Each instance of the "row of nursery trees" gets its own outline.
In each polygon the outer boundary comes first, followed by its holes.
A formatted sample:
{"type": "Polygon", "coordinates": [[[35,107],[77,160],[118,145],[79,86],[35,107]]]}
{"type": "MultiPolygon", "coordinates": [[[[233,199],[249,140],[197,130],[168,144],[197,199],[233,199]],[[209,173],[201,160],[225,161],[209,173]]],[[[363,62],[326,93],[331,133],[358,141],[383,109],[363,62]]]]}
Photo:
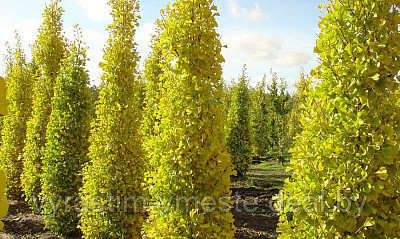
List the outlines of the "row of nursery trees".
{"type": "Polygon", "coordinates": [[[32,48],[32,61],[28,63],[21,47],[21,40],[16,36],[16,46],[9,49],[6,72],[7,94],[9,113],[4,119],[0,152],[1,165],[6,174],[6,193],[11,200],[25,198],[36,212],[43,214],[47,228],[65,236],[81,234],[87,238],[140,238],[144,235],[150,238],[188,238],[197,237],[232,238],[234,234],[232,215],[229,211],[230,203],[230,177],[234,172],[226,145],[225,132],[226,118],[223,100],[222,65],[221,45],[216,28],[217,9],[211,0],[179,0],[169,5],[162,12],[162,20],[157,21],[157,31],[152,40],[152,52],[146,61],[143,75],[138,71],[139,59],[135,37],[139,18],[139,2],[135,0],[110,0],[112,23],[108,26],[109,36],[101,65],[103,72],[99,95],[91,94],[86,66],[86,49],[80,29],[76,26],[74,41],[69,41],[64,36],[62,19],[63,11],[59,0],[53,0],[45,9],[37,38],[32,48]],[[212,204],[202,199],[215,200],[217,210],[210,210],[212,204]],[[206,207],[198,207],[198,202],[206,203],[206,207]],[[98,98],[94,112],[93,98],[98,98]]]}
{"type": "Polygon", "coordinates": [[[177,0],[161,12],[162,20],[157,21],[157,31],[152,40],[152,51],[146,61],[143,76],[137,71],[139,59],[134,40],[139,18],[139,4],[137,0],[109,0],[113,23],[108,26],[109,36],[101,65],[103,71],[101,87],[94,113],[86,68],[86,47],[81,40],[80,29],[76,28],[74,42],[67,41],[63,34],[60,1],[54,0],[44,11],[42,24],[32,50],[32,63],[27,63],[18,38],[16,47],[10,50],[6,74],[9,111],[4,120],[0,160],[7,177],[6,192],[10,199],[25,197],[34,209],[42,208],[47,228],[66,236],[82,233],[87,238],[234,238],[233,216],[230,212],[230,176],[234,174],[234,164],[239,174],[245,174],[252,154],[282,158],[287,156],[287,147],[292,145],[290,169],[294,176],[285,182],[284,191],[277,197],[280,214],[279,232],[281,238],[396,238],[400,236],[400,205],[398,197],[400,189],[400,117],[399,98],[400,4],[398,0],[337,0],[324,5],[327,11],[320,24],[321,31],[315,51],[320,57],[321,64],[311,74],[311,78],[303,74],[292,99],[278,86],[276,74],[272,84],[266,88],[264,81],[250,91],[245,73],[231,89],[226,88],[221,80],[222,48],[216,28],[218,12],[212,0],[177,0]],[[198,207],[198,200],[205,202],[206,207],[198,207]],[[36,206],[44,201],[43,208],[36,206]]]}
{"type": "Polygon", "coordinates": [[[252,156],[264,158],[272,158],[277,159],[282,165],[289,155],[288,151],[292,144],[294,133],[293,129],[297,123],[292,120],[296,111],[292,109],[297,108],[297,96],[293,97],[288,94],[286,84],[283,79],[279,79],[276,73],[271,72],[271,83],[267,85],[267,76],[263,77],[262,81],[257,84],[254,88],[249,85],[250,80],[246,74],[246,67],[244,67],[241,75],[237,81],[224,87],[224,104],[228,115],[227,136],[228,149],[232,159],[233,164],[238,176],[244,176],[248,170],[252,162],[252,156]]]}

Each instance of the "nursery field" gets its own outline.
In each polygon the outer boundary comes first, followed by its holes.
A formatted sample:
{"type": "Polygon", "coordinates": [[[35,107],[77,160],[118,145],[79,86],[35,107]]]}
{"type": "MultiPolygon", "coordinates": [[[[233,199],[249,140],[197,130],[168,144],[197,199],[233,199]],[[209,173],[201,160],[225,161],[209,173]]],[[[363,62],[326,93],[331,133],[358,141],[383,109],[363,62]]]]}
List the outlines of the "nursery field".
{"type": "MultiPolygon", "coordinates": [[[[277,215],[270,207],[272,197],[279,192],[285,179],[291,175],[284,172],[284,167],[271,161],[251,166],[247,178],[237,181],[232,182],[232,195],[235,203],[232,210],[235,220],[235,226],[237,227],[236,238],[244,239],[247,238],[264,239],[277,237],[276,230],[278,219],[277,215]]],[[[0,238],[9,239],[17,239],[21,238],[28,239],[34,238],[51,239],[62,238],[51,233],[46,230],[42,216],[38,215],[32,214],[27,203],[18,201],[10,201],[10,207],[7,217],[2,219],[5,224],[4,231],[0,232],[0,238]]]]}
{"type": "MultiPolygon", "coordinates": [[[[7,106],[7,110],[0,109],[0,238],[82,238],[115,239],[170,238],[174,239],[295,238],[400,238],[400,0],[332,0],[319,4],[319,16],[315,15],[313,33],[319,27],[314,49],[315,56],[300,53],[297,47],[286,48],[274,41],[274,34],[220,33],[218,18],[228,14],[223,9],[219,11],[216,0],[172,0],[154,16],[153,33],[149,38],[147,58],[139,52],[142,30],[141,14],[148,15],[148,1],[132,0],[108,0],[110,23],[102,28],[106,42],[98,57],[102,56],[98,75],[93,79],[90,74],[90,46],[85,43],[87,29],[76,24],[73,28],[63,23],[63,15],[71,10],[68,1],[52,0],[45,6],[34,43],[30,45],[30,55],[25,55],[23,37],[15,31],[14,44],[6,45],[4,81],[0,81],[0,106],[7,106]],[[300,67],[301,58],[310,60],[316,57],[315,66],[302,67],[298,79],[293,70],[288,82],[272,69],[270,75],[257,73],[254,67],[285,69],[292,63],[300,67]],[[227,76],[229,57],[239,63],[247,58],[237,78],[227,76]],[[245,49],[237,54],[226,54],[226,49],[245,49]],[[244,40],[230,39],[229,35],[238,36],[244,40]],[[247,60],[254,54],[254,62],[247,60]]],[[[238,7],[239,0],[229,0],[231,9],[251,20],[247,13],[260,13],[261,9],[256,3],[254,12],[238,7]]],[[[298,37],[291,25],[289,34],[298,37]]]]}

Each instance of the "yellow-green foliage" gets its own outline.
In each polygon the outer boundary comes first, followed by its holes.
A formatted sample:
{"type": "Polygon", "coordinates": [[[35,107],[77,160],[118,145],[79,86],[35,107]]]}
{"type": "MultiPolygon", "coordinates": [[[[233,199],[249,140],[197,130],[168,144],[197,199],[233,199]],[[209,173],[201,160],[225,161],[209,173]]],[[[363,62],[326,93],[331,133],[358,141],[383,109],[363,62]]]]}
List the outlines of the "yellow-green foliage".
{"type": "MultiPolygon", "coordinates": [[[[150,160],[154,151],[150,142],[151,137],[155,136],[155,125],[159,123],[161,119],[157,112],[158,107],[160,99],[160,91],[162,83],[160,80],[160,76],[162,72],[160,65],[162,61],[162,53],[160,49],[158,49],[159,43],[159,37],[162,30],[162,26],[161,21],[157,21],[157,26],[156,33],[153,37],[151,46],[152,50],[145,62],[145,69],[143,75],[145,83],[144,109],[143,114],[143,121],[141,129],[144,137],[143,140],[143,144],[145,152],[145,157],[150,160]]],[[[150,168],[151,164],[145,164],[146,168],[145,179],[152,177],[152,169],[150,168]]],[[[152,186],[147,185],[147,189],[152,186]]]]}
{"type": "Polygon", "coordinates": [[[6,85],[4,80],[0,75],[0,147],[2,143],[2,138],[1,134],[3,127],[4,117],[3,117],[6,113],[7,109],[6,90],[6,85]]]}
{"type": "Polygon", "coordinates": [[[292,112],[290,112],[289,125],[289,134],[291,138],[293,138],[297,135],[301,133],[303,127],[301,121],[301,116],[306,109],[304,109],[305,105],[306,99],[309,93],[313,88],[312,84],[313,82],[312,78],[308,75],[306,75],[303,71],[300,75],[300,80],[295,84],[296,90],[296,91],[293,95],[293,102],[294,100],[292,112]]]}
{"type": "Polygon", "coordinates": [[[399,1],[391,0],[380,1],[370,0],[338,0],[326,5],[327,13],[320,23],[321,32],[315,51],[320,56],[321,64],[313,71],[312,76],[323,81],[308,95],[301,119],[303,131],[296,139],[290,167],[294,174],[292,180],[288,180],[284,186],[285,194],[281,199],[283,203],[278,231],[282,233],[279,238],[400,238],[400,205],[398,196],[400,192],[399,172],[400,168],[400,109],[398,104],[399,72],[400,37],[399,26],[400,22],[399,1]],[[286,212],[293,212],[293,220],[288,219],[286,212]]]}
{"type": "MultiPolygon", "coordinates": [[[[144,115],[143,120],[142,129],[145,139],[153,135],[154,135],[154,127],[160,120],[157,114],[156,115],[156,110],[160,100],[160,96],[159,96],[162,83],[160,80],[160,76],[162,73],[160,65],[162,61],[162,54],[161,49],[158,48],[159,44],[159,38],[162,31],[162,25],[161,21],[157,21],[157,27],[156,34],[153,36],[151,48],[153,49],[145,63],[145,68],[143,76],[146,85],[145,88],[146,93],[144,101],[145,105],[143,115],[144,115]]],[[[152,150],[148,150],[148,154],[152,152],[152,150]]],[[[146,146],[150,146],[148,143],[146,146]]]]}
{"type": "Polygon", "coordinates": [[[228,152],[230,153],[234,167],[237,173],[237,176],[241,177],[245,175],[252,163],[251,150],[250,125],[250,98],[245,68],[244,68],[241,76],[233,88],[232,99],[229,107],[228,122],[228,138],[227,136],[228,152]]]}
{"type": "MultiPolygon", "coordinates": [[[[1,170],[0,171],[0,218],[4,217],[8,214],[7,213],[9,206],[7,198],[5,194],[6,182],[6,177],[5,173],[1,170]]],[[[2,230],[4,226],[4,223],[0,221],[0,230],[2,230]]]]}
{"type": "Polygon", "coordinates": [[[142,86],[139,80],[137,68],[139,59],[134,40],[139,18],[139,4],[137,0],[109,0],[112,10],[113,23],[108,28],[110,35],[108,41],[108,45],[105,50],[104,61],[101,65],[104,72],[102,78],[102,86],[96,113],[96,119],[90,139],[91,145],[89,151],[90,161],[84,171],[84,185],[81,192],[83,203],[81,215],[81,228],[86,238],[141,238],[141,232],[143,221],[143,201],[140,197],[144,195],[144,156],[142,148],[142,137],[140,131],[142,116],[142,103],[140,99],[142,86]]]}
{"type": "Polygon", "coordinates": [[[89,76],[85,69],[86,61],[86,50],[80,39],[81,35],[79,28],[75,28],[76,39],[70,47],[67,56],[62,62],[62,66],[54,90],[54,96],[52,102],[52,112],[47,130],[47,136],[46,149],[43,161],[43,171],[42,178],[43,182],[42,191],[42,197],[45,202],[43,214],[45,215],[46,227],[53,231],[65,236],[76,234],[78,231],[78,192],[82,185],[82,180],[81,173],[83,165],[87,162],[87,155],[89,144],[88,139],[90,131],[91,109],[91,96],[89,90],[89,76]]]}
{"type": "Polygon", "coordinates": [[[250,97],[251,99],[250,119],[251,137],[251,144],[253,153],[258,156],[262,157],[267,155],[268,146],[270,145],[270,135],[271,127],[270,113],[272,109],[266,89],[266,76],[264,76],[263,80],[257,84],[256,88],[252,90],[250,97]]]}
{"type": "Polygon", "coordinates": [[[6,97],[6,83],[4,79],[0,76],[0,116],[3,116],[7,114],[7,107],[8,103],[6,97]]]}
{"type": "Polygon", "coordinates": [[[31,96],[32,76],[27,65],[24,53],[21,48],[21,43],[18,35],[16,36],[17,44],[13,50],[10,49],[10,57],[7,63],[6,76],[8,108],[8,114],[4,118],[2,134],[2,144],[0,148],[0,158],[1,168],[3,168],[7,177],[7,183],[6,192],[10,198],[19,199],[22,197],[22,190],[20,177],[23,171],[23,164],[22,157],[26,139],[26,125],[31,113],[31,96]]]}
{"type": "Polygon", "coordinates": [[[33,206],[41,190],[40,176],[42,171],[42,160],[44,152],[46,139],[46,129],[51,113],[51,100],[54,94],[53,90],[60,66],[65,50],[65,44],[62,29],[62,23],[61,19],[63,11],[60,5],[60,0],[54,0],[45,9],[43,15],[43,21],[40,27],[38,37],[33,46],[32,53],[35,61],[38,68],[37,73],[37,78],[34,85],[33,114],[27,125],[27,139],[24,156],[24,172],[22,176],[22,184],[26,198],[33,206]]]}
{"type": "Polygon", "coordinates": [[[2,144],[2,131],[4,123],[4,117],[2,116],[0,116],[0,148],[2,144]]]}
{"type": "Polygon", "coordinates": [[[151,206],[151,213],[146,230],[146,238],[233,238],[234,234],[232,216],[229,211],[230,199],[230,176],[233,172],[225,141],[225,132],[226,116],[223,109],[223,92],[221,76],[221,64],[224,60],[221,54],[221,44],[216,30],[217,24],[215,18],[218,14],[212,0],[178,0],[167,7],[163,14],[163,22],[164,30],[160,33],[159,42],[156,48],[161,50],[163,62],[159,64],[161,71],[159,78],[158,106],[155,110],[155,114],[159,121],[154,128],[154,134],[148,143],[153,151],[149,156],[151,165],[150,192],[155,204],[151,206]]]}

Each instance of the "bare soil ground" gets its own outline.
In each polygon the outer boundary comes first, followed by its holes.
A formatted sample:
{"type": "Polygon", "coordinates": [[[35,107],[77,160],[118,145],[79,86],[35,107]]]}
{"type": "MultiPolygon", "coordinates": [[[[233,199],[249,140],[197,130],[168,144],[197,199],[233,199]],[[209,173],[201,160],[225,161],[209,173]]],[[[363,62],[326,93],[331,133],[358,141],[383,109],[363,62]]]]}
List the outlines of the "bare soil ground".
{"type": "MultiPolygon", "coordinates": [[[[251,168],[246,179],[237,180],[232,183],[232,194],[234,202],[232,211],[237,229],[235,238],[240,239],[246,239],[248,238],[257,239],[277,238],[276,228],[278,221],[278,217],[272,206],[272,199],[279,191],[283,184],[283,181],[291,175],[284,172],[284,167],[278,165],[273,162],[265,162],[251,168]]],[[[0,234],[0,239],[34,239],[38,238],[43,239],[61,239],[63,238],[51,233],[46,230],[41,216],[33,214],[25,202],[17,201],[9,201],[10,206],[7,217],[2,219],[5,225],[4,229],[0,234]]]]}
{"type": "Polygon", "coordinates": [[[279,218],[273,206],[274,202],[273,197],[278,194],[283,185],[284,180],[291,175],[285,172],[284,171],[284,167],[273,162],[266,162],[253,166],[248,173],[246,179],[232,182],[232,194],[234,202],[234,206],[232,209],[235,221],[235,226],[237,227],[236,236],[237,239],[243,239],[247,238],[258,239],[264,239],[277,238],[276,228],[279,218]]]}
{"type": "Polygon", "coordinates": [[[7,217],[1,219],[4,223],[4,230],[0,234],[0,239],[21,239],[19,238],[28,239],[34,239],[38,238],[43,239],[55,239],[62,238],[50,233],[46,230],[43,222],[43,218],[39,215],[36,215],[32,213],[27,203],[19,201],[9,201],[9,208],[7,217]]]}

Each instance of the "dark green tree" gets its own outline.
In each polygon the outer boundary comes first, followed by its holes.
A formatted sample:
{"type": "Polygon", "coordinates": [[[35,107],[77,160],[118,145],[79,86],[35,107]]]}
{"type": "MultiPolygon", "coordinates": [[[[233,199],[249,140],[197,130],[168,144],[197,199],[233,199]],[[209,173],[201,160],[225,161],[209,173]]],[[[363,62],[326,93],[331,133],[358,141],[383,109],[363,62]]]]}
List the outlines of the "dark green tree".
{"type": "Polygon", "coordinates": [[[246,74],[246,69],[244,66],[242,74],[233,88],[232,96],[228,116],[228,138],[227,136],[228,151],[232,157],[232,161],[238,177],[243,177],[247,172],[252,163],[251,148],[250,123],[250,96],[248,84],[248,80],[246,74]]]}
{"type": "Polygon", "coordinates": [[[81,34],[80,30],[76,25],[75,32],[75,40],[69,47],[66,57],[62,62],[62,66],[54,90],[54,96],[52,102],[52,112],[47,129],[46,151],[43,160],[43,171],[42,178],[43,182],[42,191],[42,196],[45,202],[43,212],[45,216],[46,227],[53,231],[65,236],[77,235],[79,231],[77,228],[79,220],[78,215],[77,204],[78,192],[82,185],[82,169],[84,164],[88,161],[87,156],[89,144],[88,139],[90,133],[91,109],[91,97],[89,89],[89,78],[86,68],[86,49],[81,39],[81,34]]]}
{"type": "Polygon", "coordinates": [[[261,82],[257,83],[256,88],[251,91],[251,108],[250,112],[251,120],[251,135],[252,151],[256,156],[263,157],[267,156],[269,152],[268,151],[271,139],[270,135],[272,128],[270,115],[272,110],[272,106],[268,95],[266,91],[266,76],[264,76],[261,82]]]}
{"type": "Polygon", "coordinates": [[[269,100],[271,104],[272,108],[268,117],[270,120],[270,136],[269,155],[275,158],[279,162],[283,164],[288,156],[288,151],[290,147],[292,138],[291,140],[289,133],[289,123],[291,107],[290,96],[287,92],[287,85],[284,79],[279,79],[276,73],[271,72],[272,79],[272,83],[268,87],[268,92],[269,100]],[[280,80],[280,83],[277,81],[280,80]]]}

